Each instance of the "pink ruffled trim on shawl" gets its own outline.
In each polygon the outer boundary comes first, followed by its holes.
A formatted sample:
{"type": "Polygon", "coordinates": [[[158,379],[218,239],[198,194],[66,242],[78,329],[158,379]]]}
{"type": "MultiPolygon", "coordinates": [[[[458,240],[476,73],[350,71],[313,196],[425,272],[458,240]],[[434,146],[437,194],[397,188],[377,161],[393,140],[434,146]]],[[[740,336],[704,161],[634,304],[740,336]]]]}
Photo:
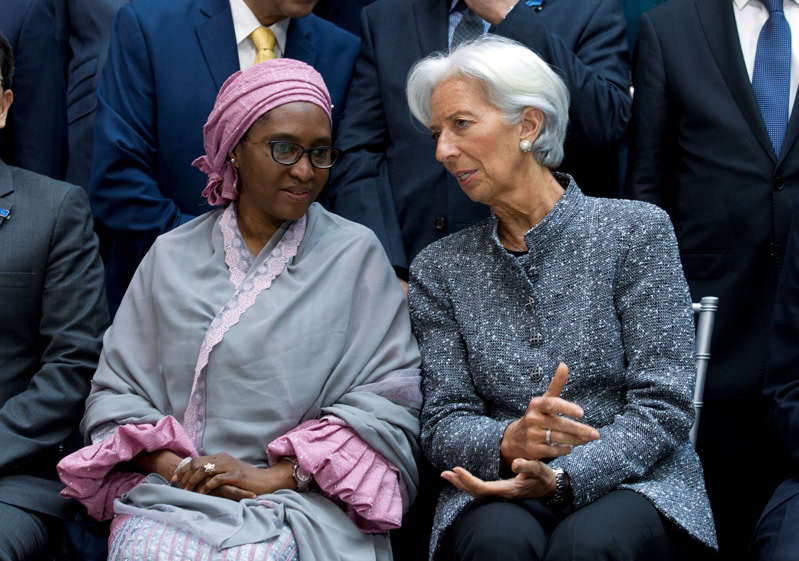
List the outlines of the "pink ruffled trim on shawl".
{"type": "Polygon", "coordinates": [[[355,431],[336,418],[328,416],[318,420],[308,420],[267,445],[268,464],[273,465],[283,457],[294,456],[302,468],[312,474],[322,494],[346,506],[347,514],[362,531],[368,533],[381,533],[401,526],[402,514],[402,501],[397,470],[379,454],[372,450],[358,435],[355,431]]]}
{"type": "Polygon", "coordinates": [[[121,425],[109,436],[100,442],[85,447],[65,457],[58,463],[57,468],[60,479],[67,487],[60,492],[62,496],[79,500],[87,509],[90,515],[100,521],[113,517],[113,504],[114,500],[134,487],[146,477],[139,473],[114,471],[118,463],[130,461],[142,452],[153,452],[159,450],[169,450],[182,457],[189,456],[197,457],[194,446],[181,425],[171,415],[160,419],[156,424],[121,425]]]}

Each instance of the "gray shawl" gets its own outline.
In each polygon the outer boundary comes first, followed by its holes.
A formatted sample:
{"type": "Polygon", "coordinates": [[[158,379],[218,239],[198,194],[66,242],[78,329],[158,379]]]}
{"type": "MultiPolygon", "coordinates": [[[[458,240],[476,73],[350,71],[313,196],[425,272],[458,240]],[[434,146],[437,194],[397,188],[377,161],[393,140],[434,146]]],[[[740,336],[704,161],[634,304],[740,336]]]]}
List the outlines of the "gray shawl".
{"type": "MultiPolygon", "coordinates": [[[[410,327],[404,296],[379,242],[369,230],[338,217],[313,204],[302,221],[283,225],[257,257],[249,261],[237,230],[223,235],[226,214],[221,210],[208,213],[160,237],[140,265],[108,333],[81,428],[89,438],[119,424],[152,423],[168,414],[183,422],[190,394],[196,397],[197,431],[187,430],[201,450],[210,454],[224,451],[255,466],[266,466],[266,444],[304,421],[331,414],[343,420],[398,470],[406,507],[413,498],[418,481],[414,458],[418,430],[419,382],[419,354],[410,327]]],[[[301,560],[330,559],[345,561],[389,560],[391,556],[386,534],[362,534],[338,505],[318,494],[283,490],[251,500],[237,502],[171,488],[160,477],[152,475],[117,502],[114,510],[177,522],[221,548],[269,539],[286,523],[292,528],[301,560]]]]}

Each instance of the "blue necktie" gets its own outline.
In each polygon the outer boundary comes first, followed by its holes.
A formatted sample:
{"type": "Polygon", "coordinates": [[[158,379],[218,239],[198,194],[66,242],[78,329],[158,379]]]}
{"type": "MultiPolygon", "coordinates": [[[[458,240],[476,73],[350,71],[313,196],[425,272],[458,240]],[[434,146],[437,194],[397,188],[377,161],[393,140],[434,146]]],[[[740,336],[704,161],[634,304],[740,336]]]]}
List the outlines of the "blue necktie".
{"type": "Polygon", "coordinates": [[[790,90],[791,42],[791,30],[783,12],[783,0],[761,0],[769,12],[769,17],[759,35],[752,79],[752,87],[770,138],[777,154],[779,155],[787,125],[790,90]]]}
{"type": "Polygon", "coordinates": [[[454,49],[461,43],[478,38],[483,34],[484,29],[483,20],[465,5],[466,4],[462,2],[457,5],[455,9],[461,11],[463,15],[462,18],[455,28],[451,42],[450,50],[454,49]]]}

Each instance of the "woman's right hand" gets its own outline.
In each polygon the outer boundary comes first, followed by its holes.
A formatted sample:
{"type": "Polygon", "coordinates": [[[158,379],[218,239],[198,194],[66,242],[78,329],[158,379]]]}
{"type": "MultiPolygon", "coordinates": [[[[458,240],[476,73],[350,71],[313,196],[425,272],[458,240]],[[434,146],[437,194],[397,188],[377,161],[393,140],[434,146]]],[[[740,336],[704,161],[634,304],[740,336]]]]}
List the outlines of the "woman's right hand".
{"type": "Polygon", "coordinates": [[[509,467],[515,459],[536,460],[543,458],[559,457],[570,453],[573,446],[584,444],[599,438],[599,432],[594,428],[574,420],[582,418],[585,414],[580,406],[559,397],[568,379],[568,368],[564,363],[560,363],[546,392],[532,399],[524,416],[510,424],[505,431],[500,446],[501,459],[509,467]],[[550,430],[550,440],[551,444],[547,444],[547,430],[550,430]]]}

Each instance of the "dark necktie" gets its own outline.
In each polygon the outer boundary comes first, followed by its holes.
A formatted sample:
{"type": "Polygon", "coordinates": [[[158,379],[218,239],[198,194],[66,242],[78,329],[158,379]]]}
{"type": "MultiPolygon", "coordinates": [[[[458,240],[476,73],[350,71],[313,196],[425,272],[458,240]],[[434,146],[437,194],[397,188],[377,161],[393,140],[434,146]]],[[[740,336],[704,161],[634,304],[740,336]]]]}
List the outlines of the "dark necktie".
{"type": "Polygon", "coordinates": [[[759,35],[752,79],[752,87],[770,138],[777,154],[779,155],[787,125],[790,93],[791,45],[791,30],[783,12],[783,0],[761,0],[769,12],[769,17],[759,35]]]}
{"type": "Polygon", "coordinates": [[[459,44],[479,37],[483,34],[484,28],[483,20],[471,10],[462,2],[455,8],[460,10],[463,14],[462,18],[454,30],[450,48],[451,50],[456,48],[459,44]]]}

